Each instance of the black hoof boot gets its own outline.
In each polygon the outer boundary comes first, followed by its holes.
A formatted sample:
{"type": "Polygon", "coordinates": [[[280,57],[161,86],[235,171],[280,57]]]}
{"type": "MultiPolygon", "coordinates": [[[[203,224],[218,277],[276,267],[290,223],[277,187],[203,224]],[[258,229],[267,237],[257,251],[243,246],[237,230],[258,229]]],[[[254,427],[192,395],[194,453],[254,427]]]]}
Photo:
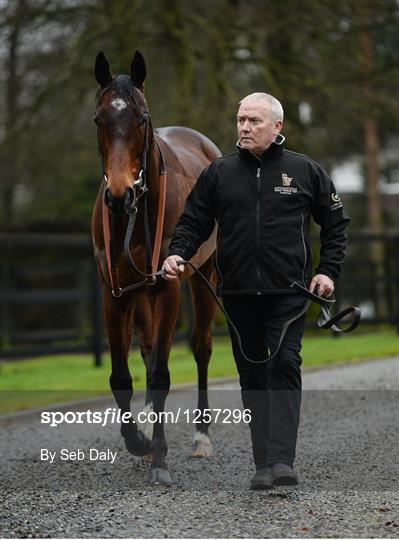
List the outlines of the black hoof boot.
{"type": "Polygon", "coordinates": [[[170,487],[173,483],[171,476],[167,468],[154,467],[149,468],[148,482],[153,485],[158,484],[170,487]]]}

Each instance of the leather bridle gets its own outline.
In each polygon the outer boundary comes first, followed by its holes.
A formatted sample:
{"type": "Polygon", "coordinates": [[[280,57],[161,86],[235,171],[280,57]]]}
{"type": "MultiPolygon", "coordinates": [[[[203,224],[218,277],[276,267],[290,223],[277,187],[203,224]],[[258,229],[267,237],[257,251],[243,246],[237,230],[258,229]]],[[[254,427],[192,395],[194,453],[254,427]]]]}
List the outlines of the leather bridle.
{"type": "Polygon", "coordinates": [[[145,110],[142,121],[145,126],[144,142],[139,173],[138,177],[128,189],[129,195],[127,200],[115,210],[112,205],[107,203],[108,178],[104,170],[102,150],[99,146],[103,170],[104,186],[102,201],[102,214],[104,241],[107,266],[110,280],[111,292],[114,297],[119,297],[126,292],[147,285],[155,285],[157,278],[162,273],[156,271],[158,267],[164,220],[166,195],[166,180],[167,176],[164,158],[160,145],[154,135],[151,141],[155,141],[159,154],[159,185],[158,208],[154,244],[152,248],[147,199],[148,190],[147,179],[148,153],[150,148],[150,130],[152,134],[151,118],[149,112],[145,110]],[[115,243],[115,233],[116,221],[124,211],[128,216],[128,222],[123,245],[126,258],[132,269],[144,279],[124,287],[120,287],[119,273],[115,243]],[[146,253],[146,272],[139,269],[133,259],[130,247],[130,243],[133,235],[140,199],[143,199],[143,208],[144,230],[146,253]]]}

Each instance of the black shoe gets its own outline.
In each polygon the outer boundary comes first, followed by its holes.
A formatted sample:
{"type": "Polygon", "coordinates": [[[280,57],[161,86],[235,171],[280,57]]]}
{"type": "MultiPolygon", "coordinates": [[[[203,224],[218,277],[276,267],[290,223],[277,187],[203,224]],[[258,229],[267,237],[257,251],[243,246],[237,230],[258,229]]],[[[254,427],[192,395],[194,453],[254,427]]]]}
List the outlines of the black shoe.
{"type": "Polygon", "coordinates": [[[250,488],[253,490],[265,490],[273,488],[273,480],[272,475],[271,468],[263,468],[259,469],[251,479],[250,484],[250,488]]]}
{"type": "Polygon", "coordinates": [[[298,477],[296,472],[293,468],[288,465],[282,463],[278,463],[273,465],[271,469],[272,473],[273,483],[274,486],[289,486],[298,485],[299,483],[298,477]]]}

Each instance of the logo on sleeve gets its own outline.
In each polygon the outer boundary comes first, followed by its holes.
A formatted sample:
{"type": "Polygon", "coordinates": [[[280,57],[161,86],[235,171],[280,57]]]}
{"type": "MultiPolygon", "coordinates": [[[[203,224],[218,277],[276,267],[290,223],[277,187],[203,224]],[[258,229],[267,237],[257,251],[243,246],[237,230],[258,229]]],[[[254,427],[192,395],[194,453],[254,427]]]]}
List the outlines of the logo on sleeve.
{"type": "Polygon", "coordinates": [[[336,210],[342,207],[343,206],[339,195],[337,194],[339,193],[332,193],[331,196],[333,203],[330,207],[330,210],[336,210]]]}
{"type": "Polygon", "coordinates": [[[282,186],[278,186],[274,187],[274,191],[281,194],[286,194],[290,195],[293,193],[297,193],[297,188],[295,187],[291,187],[291,184],[293,180],[293,177],[289,177],[286,173],[282,173],[282,186]]]}
{"type": "Polygon", "coordinates": [[[334,202],[340,202],[340,198],[338,194],[339,193],[333,193],[331,196],[331,197],[334,202]]]}

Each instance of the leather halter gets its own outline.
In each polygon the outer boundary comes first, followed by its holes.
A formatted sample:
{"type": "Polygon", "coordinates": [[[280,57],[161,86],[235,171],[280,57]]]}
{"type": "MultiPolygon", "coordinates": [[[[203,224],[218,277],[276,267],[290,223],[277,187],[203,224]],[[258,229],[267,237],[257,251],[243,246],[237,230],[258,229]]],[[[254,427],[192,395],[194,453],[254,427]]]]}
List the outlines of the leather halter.
{"type": "Polygon", "coordinates": [[[148,218],[147,183],[147,156],[149,148],[149,130],[151,123],[150,115],[147,110],[144,114],[145,131],[144,144],[141,160],[141,167],[139,175],[130,188],[133,196],[132,200],[124,209],[128,216],[128,222],[124,242],[124,250],[127,260],[134,271],[145,279],[121,288],[115,246],[115,213],[106,205],[105,196],[107,185],[107,178],[104,172],[104,188],[102,200],[102,220],[106,259],[112,294],[115,297],[120,297],[123,293],[145,285],[155,285],[157,278],[156,271],[158,267],[163,231],[166,196],[166,184],[167,176],[164,158],[161,148],[154,136],[154,140],[159,152],[159,186],[158,207],[154,245],[152,249],[150,226],[148,218]],[[143,198],[144,211],[143,215],[147,264],[145,273],[139,269],[134,262],[130,249],[130,242],[132,237],[138,210],[139,198],[143,198]]]}

